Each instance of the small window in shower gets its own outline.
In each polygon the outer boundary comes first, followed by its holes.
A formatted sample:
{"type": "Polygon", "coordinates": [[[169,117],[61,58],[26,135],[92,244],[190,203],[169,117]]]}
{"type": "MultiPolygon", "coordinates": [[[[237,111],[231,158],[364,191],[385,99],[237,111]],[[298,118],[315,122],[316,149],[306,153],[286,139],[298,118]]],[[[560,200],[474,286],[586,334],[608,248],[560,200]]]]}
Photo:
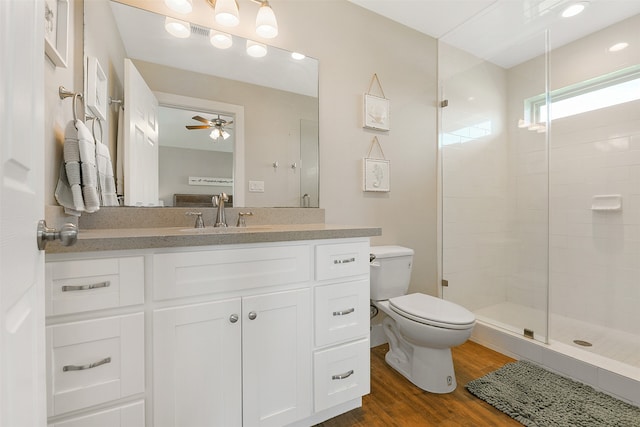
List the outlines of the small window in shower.
{"type": "MultiPolygon", "coordinates": [[[[640,66],[634,66],[616,72],[585,81],[549,92],[551,108],[549,114],[550,120],[563,118],[640,99],[640,66]]],[[[547,105],[545,101],[545,93],[525,100],[525,113],[528,117],[530,123],[547,123],[547,105]]]]}

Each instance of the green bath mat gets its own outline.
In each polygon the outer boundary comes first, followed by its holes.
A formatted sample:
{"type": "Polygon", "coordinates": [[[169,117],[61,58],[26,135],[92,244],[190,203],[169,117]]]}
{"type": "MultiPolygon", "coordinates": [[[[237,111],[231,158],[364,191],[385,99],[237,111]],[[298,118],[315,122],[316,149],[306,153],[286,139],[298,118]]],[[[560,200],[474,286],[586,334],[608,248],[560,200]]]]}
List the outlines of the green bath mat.
{"type": "Polygon", "coordinates": [[[596,390],[589,386],[555,374],[527,361],[518,361],[507,365],[478,379],[469,382],[466,386],[468,391],[526,426],[577,426],[592,427],[597,426],[640,427],[640,408],[629,404],[596,390]]]}

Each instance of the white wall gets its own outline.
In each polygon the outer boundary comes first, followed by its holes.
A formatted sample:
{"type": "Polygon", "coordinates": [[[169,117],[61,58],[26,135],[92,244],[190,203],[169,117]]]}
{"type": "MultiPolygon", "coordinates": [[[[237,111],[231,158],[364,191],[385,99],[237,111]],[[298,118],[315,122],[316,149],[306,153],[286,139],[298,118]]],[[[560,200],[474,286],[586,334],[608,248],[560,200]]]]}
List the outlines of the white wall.
{"type": "MultiPolygon", "coordinates": [[[[436,294],[437,259],[436,140],[436,43],[434,39],[360,8],[344,0],[272,0],[271,4],[278,18],[281,34],[269,44],[289,50],[302,52],[320,60],[320,123],[320,204],[326,211],[326,222],[383,227],[383,236],[372,239],[373,244],[398,244],[412,247],[416,252],[411,290],[436,294]],[[372,138],[377,135],[387,157],[391,162],[391,193],[362,193],[361,161],[366,155],[372,138]],[[391,105],[391,129],[388,133],[362,129],[362,98],[374,73],[378,74],[391,105]]],[[[50,117],[61,116],[55,125],[48,123],[47,172],[48,203],[55,204],[52,197],[60,161],[61,141],[55,142],[55,135],[70,116],[70,108],[55,101],[57,86],[66,82],[78,90],[82,89],[82,61],[78,61],[64,78],[50,74],[45,77],[50,117]]],[[[257,5],[241,0],[241,24],[233,33],[246,38],[255,38],[253,30],[257,5]]],[[[82,56],[81,36],[77,38],[72,55],[82,56]]],[[[211,25],[212,17],[203,16],[204,25],[211,25]]],[[[82,2],[72,0],[73,8],[81,8],[82,2]]],[[[76,32],[82,25],[76,22],[76,32]]]]}

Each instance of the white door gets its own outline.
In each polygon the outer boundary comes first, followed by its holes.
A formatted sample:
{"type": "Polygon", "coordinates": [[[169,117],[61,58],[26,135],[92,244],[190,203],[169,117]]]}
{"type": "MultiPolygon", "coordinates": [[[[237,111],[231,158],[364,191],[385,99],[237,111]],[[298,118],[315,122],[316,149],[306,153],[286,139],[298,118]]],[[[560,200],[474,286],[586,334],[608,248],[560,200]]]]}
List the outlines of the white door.
{"type": "Polygon", "coordinates": [[[311,412],[312,369],[311,364],[311,339],[312,333],[311,322],[310,289],[273,293],[243,298],[242,340],[243,350],[243,420],[245,426],[282,426],[309,416],[311,412]]]}
{"type": "Polygon", "coordinates": [[[241,341],[240,298],[154,310],[153,318],[153,426],[160,427],[242,426],[241,361],[241,341]]]}
{"type": "Polygon", "coordinates": [[[158,179],[159,175],[158,166],[158,101],[134,65],[129,59],[124,59],[124,97],[126,104],[124,111],[124,165],[123,169],[124,181],[124,203],[128,206],[156,206],[158,202],[158,179]]]}
{"type": "Polygon", "coordinates": [[[43,295],[44,271],[44,253],[38,250],[36,244],[36,230],[38,221],[44,217],[44,155],[44,2],[40,0],[0,1],[0,165],[0,427],[45,426],[44,300],[43,295]]]}

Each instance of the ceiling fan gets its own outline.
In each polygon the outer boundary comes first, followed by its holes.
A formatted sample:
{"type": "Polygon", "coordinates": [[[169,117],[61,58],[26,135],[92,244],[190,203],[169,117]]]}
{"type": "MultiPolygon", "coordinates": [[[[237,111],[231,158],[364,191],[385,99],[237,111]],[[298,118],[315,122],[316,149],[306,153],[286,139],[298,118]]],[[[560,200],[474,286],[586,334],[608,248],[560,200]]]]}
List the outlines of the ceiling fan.
{"type": "Polygon", "coordinates": [[[213,128],[210,137],[215,140],[221,137],[225,140],[231,135],[225,130],[225,127],[232,124],[233,120],[228,121],[220,117],[220,115],[213,119],[209,120],[197,115],[191,118],[200,122],[204,123],[204,125],[186,125],[186,128],[190,130],[199,129],[206,129],[213,128]]]}

